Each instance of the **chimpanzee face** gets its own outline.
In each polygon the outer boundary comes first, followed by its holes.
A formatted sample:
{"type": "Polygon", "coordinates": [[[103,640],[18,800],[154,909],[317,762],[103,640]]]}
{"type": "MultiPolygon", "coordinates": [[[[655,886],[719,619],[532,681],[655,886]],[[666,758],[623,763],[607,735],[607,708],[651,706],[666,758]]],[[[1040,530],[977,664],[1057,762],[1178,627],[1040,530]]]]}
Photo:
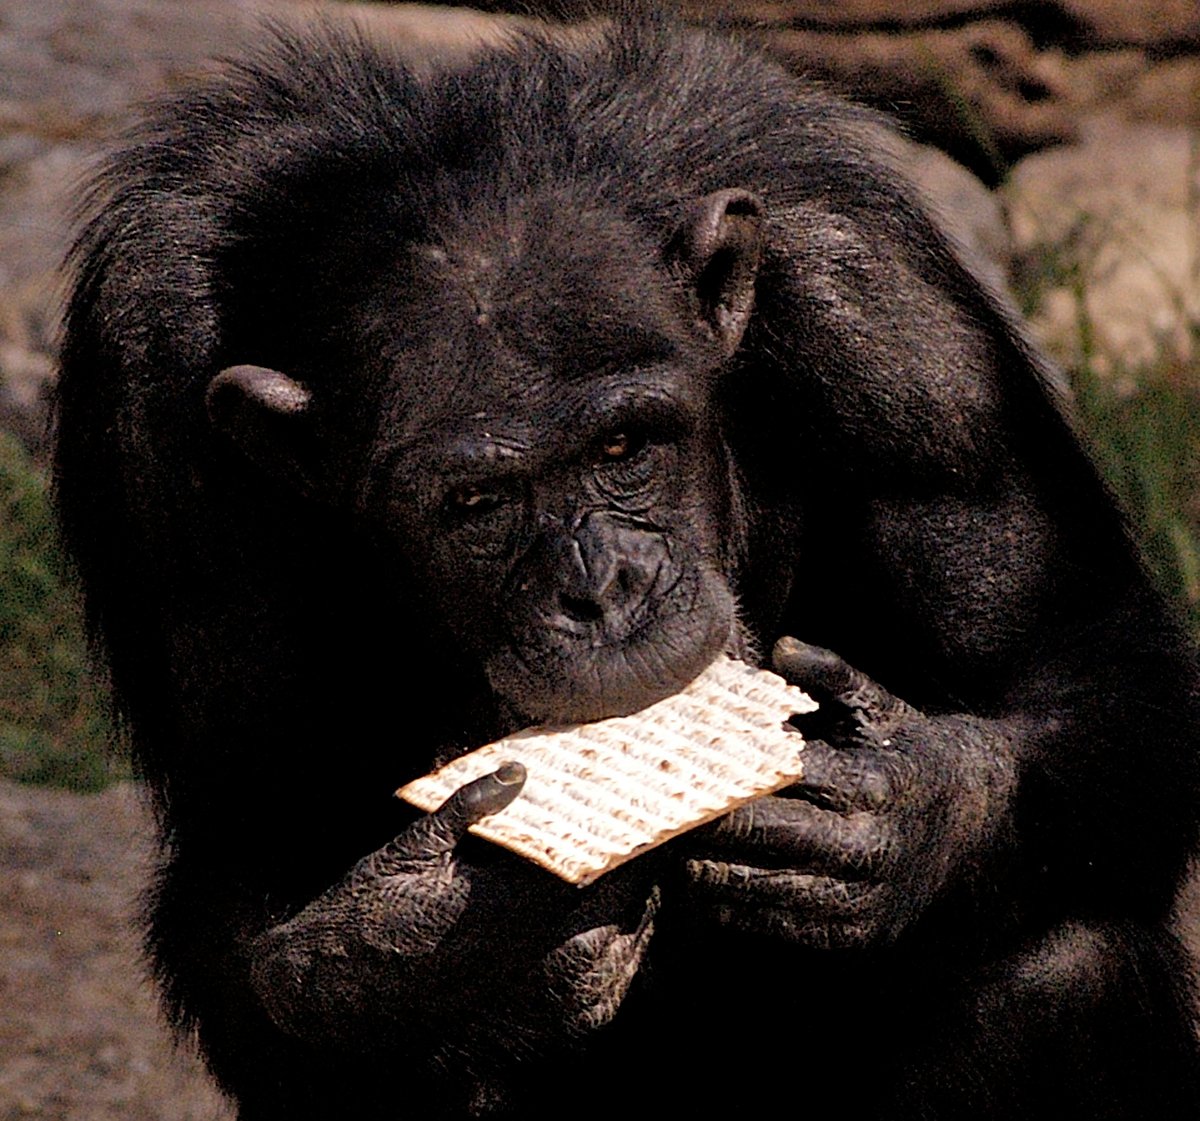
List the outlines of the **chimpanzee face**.
{"type": "Polygon", "coordinates": [[[421,247],[411,253],[401,300],[377,294],[363,337],[386,338],[381,420],[363,503],[402,545],[444,621],[466,647],[476,652],[495,690],[532,720],[583,720],[629,711],[675,691],[732,641],[735,612],[724,570],[727,551],[721,533],[731,484],[709,400],[715,376],[713,351],[688,320],[687,303],[669,270],[625,228],[576,218],[566,230],[550,219],[471,247],[421,247]]]}
{"type": "MultiPolygon", "coordinates": [[[[680,689],[721,650],[738,646],[729,539],[735,482],[712,400],[721,366],[737,344],[748,310],[756,245],[721,241],[721,221],[756,222],[757,213],[741,192],[724,192],[696,208],[672,244],[653,246],[631,224],[607,211],[593,213],[544,201],[511,218],[469,224],[433,244],[406,245],[357,289],[344,321],[338,360],[368,369],[373,426],[353,501],[359,513],[392,543],[447,630],[479,661],[496,693],[528,719],[549,722],[581,721],[632,711],[680,689]]],[[[240,397],[272,406],[247,382],[240,397]]],[[[289,375],[264,371],[296,389],[289,375]]]]}

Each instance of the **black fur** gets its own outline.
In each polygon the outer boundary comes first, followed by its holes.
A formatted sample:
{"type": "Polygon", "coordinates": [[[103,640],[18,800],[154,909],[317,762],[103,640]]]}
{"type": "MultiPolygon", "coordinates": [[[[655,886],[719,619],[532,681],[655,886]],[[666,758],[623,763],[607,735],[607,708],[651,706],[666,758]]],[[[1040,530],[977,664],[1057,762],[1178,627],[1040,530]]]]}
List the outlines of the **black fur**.
{"type": "MultiPolygon", "coordinates": [[[[212,1070],[248,1119],[618,1111],[710,1116],[745,1108],[866,1118],[1185,1118],[1200,1107],[1188,967],[1168,923],[1195,834],[1197,687],[1192,651],[1149,584],[1122,523],[1020,331],[962,265],[889,160],[887,133],[872,115],[803,85],[735,43],[648,23],[567,45],[531,37],[433,79],[416,79],[386,49],[331,30],[278,37],[260,53],[159,107],[102,172],[75,252],[60,383],[57,483],[63,522],[134,749],[160,814],[164,863],[150,911],[149,947],[174,1023],[197,1034],[212,1070]],[[410,822],[390,792],[440,759],[536,717],[595,716],[644,703],[676,685],[684,650],[768,650],[785,633],[838,652],[782,647],[777,664],[820,696],[807,784],[578,893],[467,841],[449,854],[458,826],[410,822]],[[686,437],[664,436],[684,498],[653,515],[686,572],[712,569],[719,587],[657,656],[657,678],[562,693],[488,661],[511,604],[487,604],[517,556],[485,536],[443,537],[422,506],[483,393],[489,417],[528,418],[523,463],[567,440],[615,356],[629,385],[645,392],[663,366],[696,400],[686,437]],[[755,303],[747,325],[724,335],[733,304],[705,289],[730,259],[746,262],[755,303]],[[757,844],[770,850],[779,897],[737,880],[757,844]],[[705,257],[703,199],[720,221],[745,231],[705,257]],[[471,289],[476,323],[504,319],[484,350],[458,296],[471,289]],[[422,460],[412,442],[445,422],[459,426],[422,460]],[[276,370],[287,409],[255,406],[276,370]],[[458,890],[466,912],[424,932],[458,890]],[[503,282],[478,277],[479,260],[507,260],[503,282]],[[218,372],[243,362],[261,369],[218,384],[218,372]],[[780,842],[802,872],[778,867],[780,842]]],[[[650,570],[642,526],[620,563],[650,570]]],[[[539,664],[562,653],[521,623],[539,664]]],[[[538,485],[564,462],[543,453],[538,485]]],[[[609,551],[626,530],[598,530],[609,551]]]]}

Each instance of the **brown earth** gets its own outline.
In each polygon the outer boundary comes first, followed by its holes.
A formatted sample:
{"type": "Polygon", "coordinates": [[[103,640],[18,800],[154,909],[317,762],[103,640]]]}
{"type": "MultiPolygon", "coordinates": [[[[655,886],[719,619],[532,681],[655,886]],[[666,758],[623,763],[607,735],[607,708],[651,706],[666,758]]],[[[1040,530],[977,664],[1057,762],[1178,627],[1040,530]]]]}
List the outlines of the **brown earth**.
{"type": "Polygon", "coordinates": [[[0,781],[0,1032],[0,1120],[39,1119],[50,1121],[225,1121],[233,1116],[191,1055],[174,1052],[157,1014],[153,993],[139,959],[134,919],[137,897],[152,867],[151,824],[132,783],[119,784],[100,794],[84,796],[0,781]]]}
{"type": "MultiPolygon", "coordinates": [[[[900,117],[920,141],[942,148],[993,186],[1024,154],[1075,138],[1080,119],[1102,112],[1126,120],[1195,125],[1200,123],[1200,5],[1191,0],[762,0],[662,0],[693,22],[734,28],[773,53],[794,70],[900,117]]],[[[488,8],[575,17],[594,9],[594,0],[487,0],[488,8]]]]}

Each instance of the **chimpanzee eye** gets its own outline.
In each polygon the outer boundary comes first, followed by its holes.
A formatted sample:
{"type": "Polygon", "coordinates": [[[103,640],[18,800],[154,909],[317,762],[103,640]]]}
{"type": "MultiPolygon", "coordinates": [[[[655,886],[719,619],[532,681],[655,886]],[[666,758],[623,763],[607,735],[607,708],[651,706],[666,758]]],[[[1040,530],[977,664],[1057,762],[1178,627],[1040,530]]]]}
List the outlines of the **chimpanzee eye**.
{"type": "Polygon", "coordinates": [[[644,436],[632,430],[622,430],[606,435],[600,443],[600,459],[605,462],[617,462],[629,459],[637,455],[643,448],[646,442],[644,436]]]}
{"type": "Polygon", "coordinates": [[[447,496],[446,506],[453,511],[464,513],[483,513],[494,509],[499,503],[500,499],[496,493],[482,490],[469,484],[453,488],[447,496]]]}
{"type": "Polygon", "coordinates": [[[605,441],[602,447],[603,454],[610,459],[622,459],[629,451],[629,436],[623,432],[611,435],[605,441]]]}

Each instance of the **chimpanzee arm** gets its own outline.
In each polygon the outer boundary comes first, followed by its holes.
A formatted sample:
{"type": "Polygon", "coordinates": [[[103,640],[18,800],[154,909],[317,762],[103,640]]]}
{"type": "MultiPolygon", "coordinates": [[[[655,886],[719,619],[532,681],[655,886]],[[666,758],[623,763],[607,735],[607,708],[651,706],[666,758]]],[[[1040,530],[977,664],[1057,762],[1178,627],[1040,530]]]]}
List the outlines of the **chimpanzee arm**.
{"type": "Polygon", "coordinates": [[[1194,1117],[1200,1089],[1194,1030],[1195,1012],[1181,980],[1192,972],[1185,951],[1169,933],[1145,923],[1096,916],[1061,921],[969,973],[943,996],[941,1021],[904,1064],[904,1085],[888,1113],[890,1121],[971,1116],[986,1121],[1010,1121],[1015,1118],[1083,1118],[1110,1121],[1181,1121],[1194,1117]]]}

